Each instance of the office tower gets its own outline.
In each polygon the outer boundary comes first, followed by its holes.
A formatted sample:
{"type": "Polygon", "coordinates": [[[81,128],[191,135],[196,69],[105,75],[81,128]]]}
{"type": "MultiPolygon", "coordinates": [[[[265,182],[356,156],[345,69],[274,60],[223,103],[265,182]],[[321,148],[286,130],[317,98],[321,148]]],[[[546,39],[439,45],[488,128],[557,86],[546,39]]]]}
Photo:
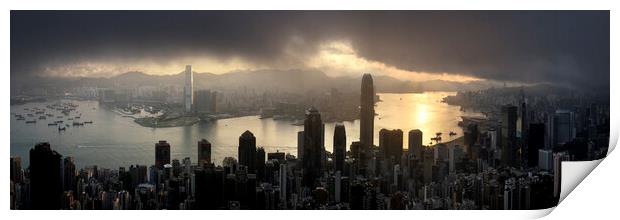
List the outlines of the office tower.
{"type": "Polygon", "coordinates": [[[187,113],[191,113],[193,109],[194,94],[193,89],[193,75],[191,65],[186,65],[185,74],[184,95],[184,104],[185,112],[187,113]]]}
{"type": "Polygon", "coordinates": [[[279,175],[280,198],[283,204],[282,208],[286,209],[287,207],[287,199],[288,185],[287,181],[288,173],[288,167],[286,163],[282,163],[284,164],[280,164],[279,175]]]}
{"type": "Polygon", "coordinates": [[[524,96],[523,86],[520,91],[521,98],[520,99],[519,108],[520,126],[520,136],[522,140],[527,140],[529,122],[527,112],[525,94],[524,96]]]}
{"type": "Polygon", "coordinates": [[[373,140],[374,118],[375,116],[374,104],[375,94],[373,80],[371,74],[364,74],[362,78],[361,92],[360,109],[360,141],[364,150],[364,151],[368,151],[372,148],[374,143],[373,140]]]}
{"type": "Polygon", "coordinates": [[[217,96],[215,91],[207,90],[199,90],[194,92],[194,104],[193,108],[196,113],[215,113],[216,111],[217,102],[216,98],[217,96]]]}
{"type": "Polygon", "coordinates": [[[334,161],[335,171],[338,172],[336,171],[344,172],[345,159],[346,153],[346,135],[345,126],[342,124],[337,124],[335,127],[334,131],[333,142],[333,147],[334,161]]]}
{"type": "Polygon", "coordinates": [[[61,208],[62,185],[61,166],[61,157],[63,156],[52,150],[49,143],[40,143],[35,145],[33,149],[30,150],[30,164],[29,168],[30,172],[30,200],[32,209],[43,209],[48,210],[61,208]]]}
{"type": "Polygon", "coordinates": [[[392,167],[392,165],[400,162],[402,156],[403,148],[403,134],[402,130],[398,129],[393,130],[381,129],[379,133],[379,148],[382,152],[386,162],[388,162],[388,167],[392,167]]]}
{"type": "Polygon", "coordinates": [[[265,151],[263,147],[259,147],[261,148],[257,148],[256,153],[256,158],[255,162],[256,164],[255,169],[256,169],[255,173],[257,177],[258,180],[263,180],[263,179],[265,175],[265,161],[266,163],[265,156],[265,151]]]}
{"type": "Polygon", "coordinates": [[[541,123],[533,123],[529,125],[529,131],[527,137],[527,152],[528,166],[533,167],[538,165],[538,158],[539,150],[544,148],[545,142],[545,124],[541,123]]]}
{"type": "Polygon", "coordinates": [[[553,169],[554,183],[554,187],[553,194],[555,198],[559,198],[561,191],[561,177],[562,169],[561,162],[564,161],[569,161],[570,159],[570,155],[564,152],[560,152],[558,153],[554,153],[553,156],[553,169]]]}
{"type": "Polygon", "coordinates": [[[432,182],[434,159],[434,151],[431,149],[426,148],[428,149],[424,149],[423,154],[423,183],[427,185],[431,183],[432,182]]]}
{"type": "Polygon", "coordinates": [[[305,137],[304,131],[298,131],[297,134],[297,157],[300,161],[303,157],[304,145],[304,135],[305,137]]]}
{"type": "Polygon", "coordinates": [[[501,120],[502,154],[502,165],[513,166],[517,165],[516,158],[517,154],[516,143],[516,133],[517,111],[517,107],[510,105],[502,106],[501,113],[502,115],[501,120]]]}
{"type": "Polygon", "coordinates": [[[565,110],[557,110],[554,115],[553,120],[553,141],[553,147],[562,145],[571,141],[576,138],[575,121],[575,116],[573,112],[565,110]]]}
{"type": "Polygon", "coordinates": [[[487,130],[487,134],[490,140],[489,145],[490,149],[493,151],[497,150],[498,144],[498,133],[495,128],[490,128],[487,130]]]}
{"type": "Polygon", "coordinates": [[[211,162],[211,155],[212,147],[210,142],[205,139],[201,139],[197,144],[198,148],[198,152],[197,156],[198,160],[198,165],[200,166],[204,166],[204,164],[210,164],[211,162]]]}
{"type": "Polygon", "coordinates": [[[170,144],[168,143],[164,140],[160,140],[159,142],[155,144],[155,160],[156,158],[155,164],[157,168],[162,169],[163,169],[164,165],[170,163],[170,144]]]}
{"type": "Polygon", "coordinates": [[[415,159],[420,160],[421,160],[422,156],[423,148],[422,142],[423,144],[423,134],[421,130],[417,129],[413,129],[408,132],[408,148],[409,154],[413,155],[415,159]]]}
{"type": "Polygon", "coordinates": [[[13,181],[15,183],[21,183],[23,180],[23,171],[21,167],[21,157],[17,156],[10,158],[11,162],[11,181],[13,181]]]}
{"type": "Polygon", "coordinates": [[[238,156],[239,160],[239,165],[247,167],[248,173],[255,173],[256,163],[256,139],[252,132],[246,130],[239,138],[238,156]]]}
{"type": "Polygon", "coordinates": [[[542,149],[541,148],[538,152],[538,167],[541,169],[551,171],[553,167],[553,154],[552,150],[542,149]]]}
{"type": "Polygon", "coordinates": [[[78,195],[74,193],[76,193],[76,168],[73,157],[65,157],[63,161],[63,190],[66,191],[73,191],[74,195],[78,195]]]}
{"type": "Polygon", "coordinates": [[[335,196],[334,201],[337,203],[341,202],[342,192],[342,178],[341,171],[335,171],[335,181],[334,179],[335,184],[334,188],[335,193],[334,198],[335,196]]]}
{"type": "Polygon", "coordinates": [[[304,142],[303,165],[303,172],[304,186],[312,188],[317,178],[320,178],[322,171],[322,163],[323,147],[321,142],[322,138],[323,125],[320,114],[317,109],[311,108],[306,111],[306,118],[304,122],[304,142]]]}
{"type": "Polygon", "coordinates": [[[464,141],[469,159],[473,161],[477,160],[479,157],[480,151],[479,147],[475,147],[477,146],[476,144],[478,140],[479,133],[478,126],[478,125],[473,123],[468,125],[466,130],[464,132],[464,141]]]}

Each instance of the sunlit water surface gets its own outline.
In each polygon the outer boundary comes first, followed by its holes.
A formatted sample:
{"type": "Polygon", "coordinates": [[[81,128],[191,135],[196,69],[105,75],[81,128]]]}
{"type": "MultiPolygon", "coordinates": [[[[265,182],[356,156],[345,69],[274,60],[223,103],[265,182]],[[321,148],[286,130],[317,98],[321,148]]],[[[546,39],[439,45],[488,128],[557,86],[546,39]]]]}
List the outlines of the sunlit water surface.
{"type": "MultiPolygon", "coordinates": [[[[135,164],[154,164],[154,144],[159,140],[167,140],[171,145],[171,158],[180,160],[189,156],[193,162],[197,159],[197,140],[205,138],[213,144],[212,154],[214,162],[219,163],[227,156],[237,157],[238,136],[246,130],[252,131],[257,138],[257,145],[264,147],[267,153],[278,151],[297,154],[297,132],[303,130],[303,126],[291,125],[291,121],[277,121],[270,119],[261,119],[257,116],[251,116],[227,119],[209,123],[201,123],[191,126],[167,128],[149,128],[138,125],[131,119],[100,107],[96,101],[71,101],[79,105],[78,110],[82,115],[82,121],[92,120],[94,124],[81,127],[70,127],[64,132],[59,132],[55,127],[46,125],[57,119],[38,120],[36,124],[27,124],[23,121],[19,121],[12,115],[16,113],[26,115],[24,108],[43,107],[54,102],[40,103],[30,103],[25,105],[11,106],[10,143],[10,155],[22,157],[22,167],[28,167],[29,151],[37,142],[51,142],[52,148],[64,156],[71,156],[75,158],[78,167],[93,165],[110,168],[135,164]]],[[[377,103],[376,110],[374,141],[378,145],[379,130],[383,128],[404,130],[404,148],[407,148],[408,139],[407,132],[412,129],[421,129],[424,135],[424,144],[428,144],[436,132],[443,132],[442,140],[447,141],[462,135],[462,129],[457,125],[463,115],[480,115],[476,113],[460,111],[458,106],[452,106],[441,102],[442,97],[455,94],[448,92],[428,92],[424,93],[398,94],[379,94],[382,101],[377,103]],[[449,131],[457,132],[456,136],[449,137],[449,131]]],[[[359,120],[342,123],[346,126],[347,149],[351,142],[359,139],[359,120]]],[[[326,123],[325,128],[325,146],[328,151],[332,151],[334,123],[326,123]]]]}

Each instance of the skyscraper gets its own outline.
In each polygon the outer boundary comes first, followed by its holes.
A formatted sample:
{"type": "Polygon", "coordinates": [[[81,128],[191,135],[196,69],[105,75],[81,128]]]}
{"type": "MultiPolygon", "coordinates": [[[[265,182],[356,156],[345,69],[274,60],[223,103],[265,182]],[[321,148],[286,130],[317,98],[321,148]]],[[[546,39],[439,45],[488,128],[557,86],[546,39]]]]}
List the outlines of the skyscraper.
{"type": "Polygon", "coordinates": [[[388,163],[389,167],[392,167],[392,165],[400,162],[402,156],[403,148],[403,134],[402,130],[398,129],[393,130],[381,129],[379,135],[380,142],[379,147],[382,152],[385,159],[388,163]]]}
{"type": "Polygon", "coordinates": [[[193,75],[191,65],[186,65],[185,74],[184,95],[184,104],[185,112],[187,113],[191,113],[193,106],[194,97],[193,84],[193,75]]]}
{"type": "Polygon", "coordinates": [[[62,184],[61,167],[61,157],[63,156],[52,150],[49,143],[39,143],[30,150],[30,190],[31,208],[36,209],[60,209],[61,207],[62,184]]]}
{"type": "Polygon", "coordinates": [[[517,111],[517,107],[512,105],[506,105],[502,106],[501,113],[501,134],[502,140],[501,142],[502,146],[502,164],[512,166],[516,165],[516,158],[517,154],[516,143],[516,133],[517,111]]]}
{"type": "Polygon", "coordinates": [[[63,161],[63,190],[66,191],[72,190],[73,191],[75,195],[76,189],[76,168],[73,157],[65,157],[63,161]]]}
{"type": "Polygon", "coordinates": [[[164,165],[170,163],[170,144],[168,143],[164,140],[160,140],[159,142],[155,144],[155,160],[156,158],[155,164],[158,169],[163,169],[164,165]]]}
{"type": "Polygon", "coordinates": [[[297,158],[301,160],[303,158],[304,144],[304,135],[305,137],[304,131],[298,131],[297,134],[297,158]]]}
{"type": "Polygon", "coordinates": [[[337,124],[335,127],[334,131],[333,142],[333,147],[334,161],[335,171],[339,171],[344,172],[345,159],[346,151],[346,135],[345,126],[342,124],[337,124]]]}
{"type": "Polygon", "coordinates": [[[211,149],[212,147],[210,142],[209,142],[205,139],[201,139],[198,143],[198,164],[199,166],[203,166],[205,164],[210,164],[211,162],[211,149]]]}
{"type": "Polygon", "coordinates": [[[538,158],[539,150],[544,148],[545,142],[545,123],[533,123],[529,125],[529,133],[527,136],[527,148],[528,146],[527,152],[528,166],[533,167],[538,164],[538,158]]]}
{"type": "Polygon", "coordinates": [[[364,74],[362,78],[361,92],[360,109],[360,142],[365,149],[369,149],[374,145],[373,138],[374,120],[375,112],[374,107],[375,101],[374,103],[375,94],[373,80],[371,74],[364,74]]]}
{"type": "Polygon", "coordinates": [[[265,151],[263,147],[259,147],[261,148],[257,148],[256,153],[255,167],[256,171],[255,173],[257,177],[257,179],[262,181],[264,179],[265,173],[265,161],[266,163],[265,156],[265,151]]]}
{"type": "Polygon", "coordinates": [[[321,176],[322,170],[322,159],[324,150],[321,142],[322,138],[323,125],[320,114],[317,109],[311,108],[306,111],[306,118],[304,122],[304,142],[303,165],[303,185],[311,188],[314,186],[315,180],[321,176]]]}
{"type": "Polygon", "coordinates": [[[255,173],[256,161],[256,139],[252,132],[246,130],[239,138],[239,145],[238,150],[239,164],[247,167],[248,173],[255,173]]]}
{"type": "Polygon", "coordinates": [[[565,110],[557,110],[554,115],[553,120],[553,130],[554,128],[553,135],[554,135],[553,142],[554,146],[562,145],[572,140],[576,137],[575,120],[575,116],[573,112],[565,110]]]}
{"type": "Polygon", "coordinates": [[[423,132],[418,129],[413,129],[415,130],[410,130],[408,133],[408,149],[409,154],[412,154],[416,159],[420,160],[422,159],[423,147],[422,143],[423,139],[423,132]]]}

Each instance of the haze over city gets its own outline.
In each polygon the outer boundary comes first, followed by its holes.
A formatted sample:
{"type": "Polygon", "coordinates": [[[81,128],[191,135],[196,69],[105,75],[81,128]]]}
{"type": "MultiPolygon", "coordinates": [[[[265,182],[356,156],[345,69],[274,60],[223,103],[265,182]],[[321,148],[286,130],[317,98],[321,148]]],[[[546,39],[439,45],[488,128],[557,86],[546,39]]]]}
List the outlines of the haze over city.
{"type": "Polygon", "coordinates": [[[11,11],[11,68],[10,131],[11,209],[125,210],[130,209],[244,209],[443,210],[447,209],[510,210],[546,209],[558,205],[562,191],[562,161],[593,161],[607,156],[610,132],[609,11],[11,11]]]}

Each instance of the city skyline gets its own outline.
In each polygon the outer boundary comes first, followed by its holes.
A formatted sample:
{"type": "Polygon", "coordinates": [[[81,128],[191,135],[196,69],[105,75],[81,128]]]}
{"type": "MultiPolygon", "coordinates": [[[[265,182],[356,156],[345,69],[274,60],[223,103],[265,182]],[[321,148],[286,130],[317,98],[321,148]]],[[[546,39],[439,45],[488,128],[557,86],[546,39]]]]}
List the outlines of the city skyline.
{"type": "Polygon", "coordinates": [[[562,161],[593,161],[607,156],[610,134],[609,11],[91,11],[11,11],[10,190],[10,209],[146,210],[242,210],[533,210],[557,206],[562,192],[562,161]]]}

